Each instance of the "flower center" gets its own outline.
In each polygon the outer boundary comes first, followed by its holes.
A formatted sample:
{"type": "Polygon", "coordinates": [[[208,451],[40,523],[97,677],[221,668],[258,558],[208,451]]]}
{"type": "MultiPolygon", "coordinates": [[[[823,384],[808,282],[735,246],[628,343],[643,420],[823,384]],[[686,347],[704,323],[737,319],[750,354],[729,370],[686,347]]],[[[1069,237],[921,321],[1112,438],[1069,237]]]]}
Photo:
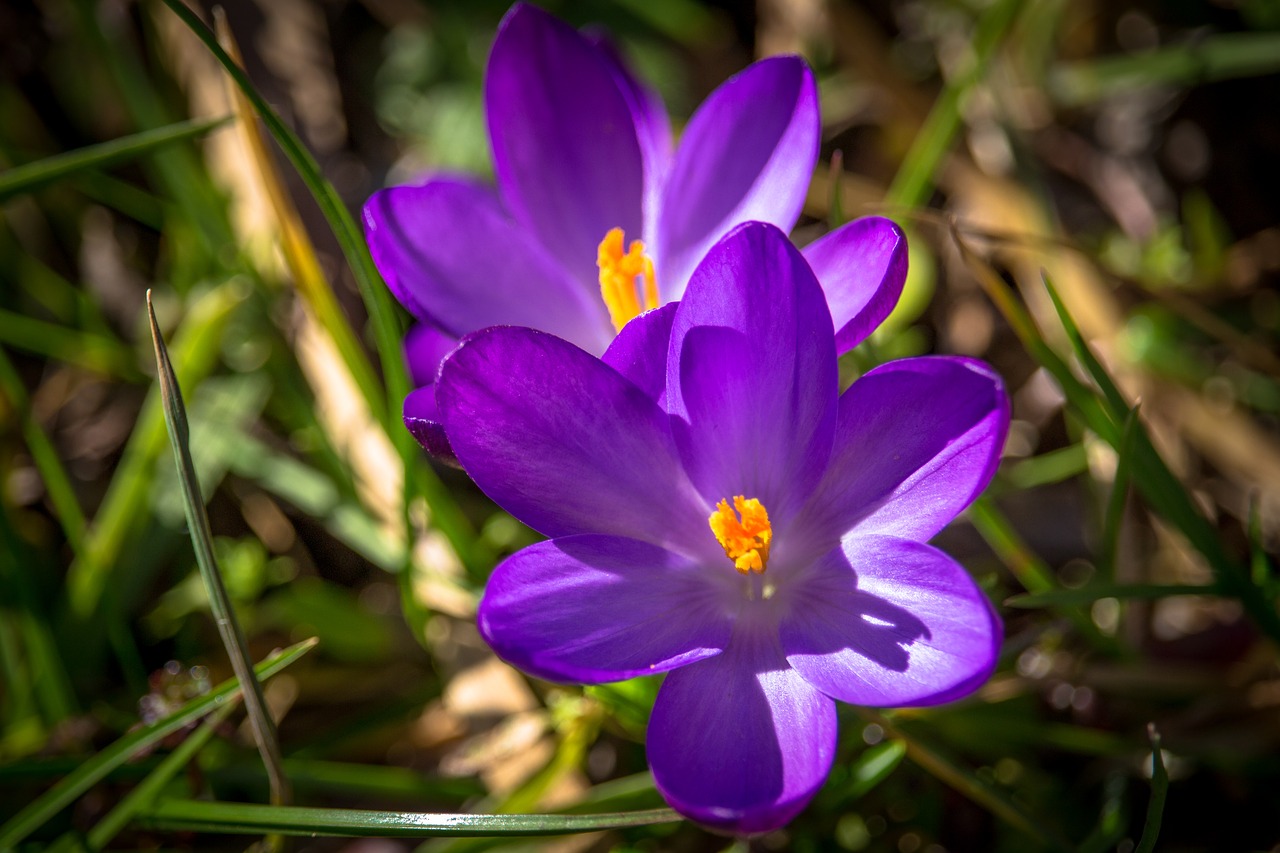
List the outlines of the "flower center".
{"type": "Polygon", "coordinates": [[[748,499],[741,495],[734,497],[732,509],[727,499],[722,499],[709,518],[710,529],[739,573],[746,574],[751,571],[759,574],[764,572],[768,561],[772,530],[765,507],[755,498],[748,499]]]}
{"type": "Polygon", "coordinates": [[[623,229],[615,227],[608,232],[598,247],[597,263],[602,296],[616,331],[620,332],[625,325],[642,311],[659,307],[658,292],[652,259],[646,255],[643,241],[634,239],[625,253],[623,229]],[[642,280],[644,303],[642,309],[636,280],[639,276],[642,280]]]}

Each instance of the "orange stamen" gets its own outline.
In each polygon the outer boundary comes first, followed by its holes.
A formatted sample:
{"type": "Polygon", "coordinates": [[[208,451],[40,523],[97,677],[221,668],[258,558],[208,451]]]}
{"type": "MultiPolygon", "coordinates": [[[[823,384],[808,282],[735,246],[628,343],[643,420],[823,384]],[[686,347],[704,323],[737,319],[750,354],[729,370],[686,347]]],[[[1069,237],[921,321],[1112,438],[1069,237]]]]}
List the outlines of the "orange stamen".
{"type": "Polygon", "coordinates": [[[624,234],[622,228],[612,228],[598,246],[597,262],[602,297],[616,331],[620,332],[624,325],[643,311],[658,307],[659,300],[653,261],[646,255],[643,240],[633,240],[627,252],[623,252],[624,234]],[[644,300],[642,309],[636,283],[636,277],[641,277],[644,300]]]}
{"type": "Polygon", "coordinates": [[[768,562],[772,531],[767,512],[759,500],[739,495],[733,498],[733,509],[726,498],[718,502],[716,511],[709,516],[709,523],[712,531],[728,558],[734,561],[735,568],[742,574],[753,572],[759,574],[764,572],[768,562]]]}

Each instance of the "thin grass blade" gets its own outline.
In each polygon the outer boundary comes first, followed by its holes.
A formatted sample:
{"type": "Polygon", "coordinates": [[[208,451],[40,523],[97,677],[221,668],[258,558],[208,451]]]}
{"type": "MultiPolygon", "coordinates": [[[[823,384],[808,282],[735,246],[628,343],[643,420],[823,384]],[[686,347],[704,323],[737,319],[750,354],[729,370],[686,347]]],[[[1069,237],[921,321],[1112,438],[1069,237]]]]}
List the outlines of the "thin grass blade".
{"type": "MultiPolygon", "coordinates": [[[[360,230],[334,187],[323,175],[316,160],[294,131],[289,128],[255,88],[245,73],[218,42],[217,37],[193,11],[178,0],[164,0],[165,4],[211,52],[248,100],[313,196],[330,225],[353,272],[371,322],[384,376],[392,400],[401,401],[411,388],[400,349],[400,331],[391,298],[374,265],[360,230]]],[[[381,411],[378,416],[389,424],[399,419],[399,402],[393,412],[381,411]]]]}
{"type": "Polygon", "coordinates": [[[87,524],[69,477],[51,441],[32,415],[26,391],[19,376],[4,351],[0,349],[0,391],[17,413],[21,423],[24,438],[68,542],[75,554],[83,551],[87,524]]]}
{"type": "MultiPolygon", "coordinates": [[[[205,695],[187,703],[165,718],[135,730],[99,752],[0,827],[0,850],[11,849],[117,767],[172,733],[210,713],[240,693],[239,679],[230,679],[205,695]]],[[[260,678],[268,678],[294,663],[317,644],[311,639],[295,644],[257,664],[254,673],[260,678]]]]}
{"type": "Polygon", "coordinates": [[[208,716],[197,729],[187,737],[140,783],[127,794],[124,798],[87,833],[86,843],[90,850],[101,850],[127,825],[144,805],[151,802],[177,773],[183,769],[209,740],[236,707],[235,701],[229,701],[208,716]]]}
{"type": "Polygon", "coordinates": [[[1089,605],[1101,599],[1112,598],[1119,600],[1155,600],[1172,596],[1193,595],[1221,595],[1219,586],[1211,584],[1112,584],[1094,583],[1079,588],[1050,590],[1042,592],[1012,596],[1004,602],[1005,606],[1026,609],[1074,607],[1089,605]]]}
{"type": "Polygon", "coordinates": [[[682,820],[678,814],[667,808],[627,812],[584,815],[508,814],[490,815],[398,812],[273,806],[187,800],[163,800],[139,815],[140,823],[151,828],[169,831],[194,831],[235,834],[255,834],[267,832],[293,836],[382,837],[429,838],[443,836],[465,837],[562,835],[670,823],[682,820]]]}
{"type": "Polygon", "coordinates": [[[1088,345],[1073,317],[1071,316],[1047,273],[1042,273],[1042,279],[1058,317],[1063,326],[1076,357],[1103,393],[1112,412],[1129,411],[1130,407],[1116,384],[1088,345]]]}
{"type": "Polygon", "coordinates": [[[177,123],[45,158],[0,172],[0,202],[22,194],[28,193],[87,169],[96,169],[145,156],[160,148],[204,135],[227,123],[229,116],[210,120],[191,120],[177,123]]]}
{"type": "Polygon", "coordinates": [[[961,125],[964,102],[976,83],[981,80],[994,53],[1013,24],[1022,8],[1031,6],[1019,0],[999,0],[986,8],[979,20],[973,41],[973,58],[968,68],[943,89],[907,153],[886,195],[885,202],[892,207],[918,207],[925,203],[933,186],[933,178],[961,125]]]}
{"type": "MultiPolygon", "coordinates": [[[[281,249],[295,286],[314,316],[329,335],[375,418],[382,418],[388,410],[381,385],[358,339],[347,320],[322,269],[313,245],[287,192],[260,128],[252,103],[242,90],[228,77],[226,87],[233,106],[238,128],[255,167],[259,185],[269,200],[280,234],[281,249]]],[[[218,41],[238,67],[243,65],[239,49],[220,9],[214,10],[218,41]]]]}
{"type": "Polygon", "coordinates": [[[1161,829],[1164,808],[1169,786],[1169,776],[1163,760],[1163,753],[1161,747],[1161,738],[1154,723],[1148,723],[1148,733],[1152,750],[1152,764],[1151,795],[1142,836],[1133,853],[1152,853],[1155,849],[1161,829]]]}
{"type": "Polygon", "coordinates": [[[1280,69],[1280,36],[1273,32],[1242,33],[1217,34],[1156,50],[1144,51],[1129,55],[1062,64],[1051,71],[1047,88],[1054,100],[1062,106],[1073,107],[1092,103],[1105,98],[1159,85],[1198,85],[1231,78],[1269,74],[1280,69]]]}
{"type": "Polygon", "coordinates": [[[204,580],[213,616],[235,673],[245,688],[244,694],[246,709],[269,777],[273,804],[287,804],[291,799],[291,792],[282,767],[282,757],[275,725],[269,713],[261,686],[255,676],[246,641],[236,616],[214,555],[213,538],[190,451],[188,423],[180,387],[161,334],[148,291],[147,297],[148,315],[155,351],[164,414],[181,481],[185,513],[197,562],[204,580]]]}
{"type": "Polygon", "coordinates": [[[1104,512],[1102,537],[1099,548],[1098,577],[1101,582],[1110,582],[1114,580],[1116,563],[1118,556],[1120,532],[1131,483],[1133,446],[1138,425],[1138,406],[1131,408],[1122,426],[1120,444],[1116,449],[1117,459],[1114,477],[1104,512]]]}

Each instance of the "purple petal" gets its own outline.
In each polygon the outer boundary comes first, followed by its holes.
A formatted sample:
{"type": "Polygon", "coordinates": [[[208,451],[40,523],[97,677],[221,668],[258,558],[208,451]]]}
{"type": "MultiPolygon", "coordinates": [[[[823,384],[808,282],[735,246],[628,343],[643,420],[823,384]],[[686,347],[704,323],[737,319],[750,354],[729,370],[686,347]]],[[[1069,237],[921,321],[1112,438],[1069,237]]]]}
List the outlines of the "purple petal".
{"type": "Polygon", "coordinates": [[[784,825],[803,809],[827,777],[834,757],[837,727],[834,703],[788,667],[778,651],[772,632],[744,630],[742,625],[723,654],[670,672],[660,689],[647,732],[647,753],[657,788],[677,811],[704,825],[735,834],[765,833],[784,825]]]}
{"type": "Polygon", "coordinates": [[[905,359],[881,365],[856,381],[841,397],[835,445],[826,474],[797,523],[793,536],[830,543],[850,532],[877,533],[924,541],[935,535],[984,489],[996,469],[1008,427],[1009,406],[1002,380],[987,364],[973,359],[937,356],[905,359]]]}
{"type": "Polygon", "coordinates": [[[497,180],[503,200],[511,211],[583,285],[595,286],[597,246],[611,228],[621,227],[629,240],[641,238],[643,225],[644,163],[629,97],[619,86],[612,62],[574,28],[534,7],[523,3],[515,5],[500,24],[485,74],[485,104],[497,180]]]}
{"type": "Polygon", "coordinates": [[[405,337],[403,345],[406,363],[412,383],[418,387],[434,384],[440,363],[444,358],[458,343],[457,337],[443,332],[427,323],[419,323],[411,327],[405,337]]]}
{"type": "Polygon", "coordinates": [[[660,544],[687,543],[698,553],[716,545],[706,526],[709,509],[686,481],[670,437],[666,416],[643,391],[598,359],[553,336],[523,328],[494,327],[472,335],[444,361],[437,385],[437,400],[452,446],[465,469],[489,497],[529,526],[550,537],[597,532],[660,544]]]}
{"type": "Polygon", "coordinates": [[[519,226],[508,217],[490,190],[464,178],[439,178],[418,186],[398,186],[376,192],[364,207],[366,237],[377,266],[397,299],[412,313],[457,337],[494,324],[511,324],[543,329],[599,353],[612,338],[607,314],[597,294],[585,290],[519,226]]]}
{"type": "Polygon", "coordinates": [[[439,418],[436,403],[434,385],[427,385],[410,392],[403,403],[403,420],[406,427],[423,448],[439,462],[456,467],[460,466],[439,418]]]}
{"type": "Polygon", "coordinates": [[[857,346],[891,313],[901,294],[907,274],[908,258],[906,236],[891,220],[879,217],[866,217],[854,220],[822,237],[803,250],[804,255],[824,289],[836,329],[836,343],[839,352],[843,353],[857,346]]]}
{"type": "Polygon", "coordinates": [[[501,657],[526,672],[551,680],[590,683],[619,680],[663,671],[720,653],[728,641],[732,627],[705,567],[656,546],[634,540],[603,536],[569,536],[532,545],[504,561],[489,579],[477,618],[482,635],[501,657]]]}
{"type": "Polygon", "coordinates": [[[820,129],[817,92],[811,71],[799,57],[776,57],[757,62],[720,86],[694,114],[681,140],[667,182],[659,215],[655,252],[658,278],[664,302],[679,298],[690,275],[711,246],[737,224],[751,220],[765,221],[789,231],[800,214],[817,158],[820,129]]]}
{"type": "Polygon", "coordinates": [[[643,313],[629,322],[617,336],[601,358],[647,393],[661,408],[665,408],[667,361],[672,324],[677,303],[669,303],[659,308],[643,313]]]}
{"type": "Polygon", "coordinates": [[[880,536],[855,536],[818,563],[785,592],[791,612],[780,627],[781,642],[789,663],[811,684],[831,697],[854,704],[872,706],[930,705],[950,701],[972,692],[989,678],[996,661],[1001,640],[1001,626],[985,596],[962,567],[945,554],[925,544],[880,536]]]}
{"type": "Polygon", "coordinates": [[[645,186],[644,197],[644,236],[656,234],[656,218],[665,177],[670,167],[673,147],[671,127],[665,107],[658,93],[646,85],[633,74],[613,40],[603,33],[589,31],[585,34],[610,64],[619,87],[627,98],[635,125],[644,163],[645,186]]]}
{"type": "Polygon", "coordinates": [[[775,527],[792,517],[819,479],[830,453],[836,420],[837,378],[831,321],[821,289],[804,260],[781,230],[763,223],[747,223],[718,243],[699,267],[675,314],[668,360],[668,404],[676,439],[687,473],[710,503],[739,494],[762,501],[775,527]]]}

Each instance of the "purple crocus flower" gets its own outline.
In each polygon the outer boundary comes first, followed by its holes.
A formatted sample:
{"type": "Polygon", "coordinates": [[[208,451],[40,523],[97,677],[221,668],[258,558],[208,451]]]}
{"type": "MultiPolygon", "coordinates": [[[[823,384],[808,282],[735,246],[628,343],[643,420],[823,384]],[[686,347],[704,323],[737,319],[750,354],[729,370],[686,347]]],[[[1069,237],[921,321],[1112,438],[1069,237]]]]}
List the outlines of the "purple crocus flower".
{"type": "Polygon", "coordinates": [[[506,559],[493,573],[479,609],[479,629],[501,657],[538,678],[593,684],[666,671],[647,732],[647,750],[656,785],[670,804],[698,823],[734,833],[761,833],[783,825],[804,807],[827,776],[836,748],[835,700],[870,706],[931,705],[963,697],[990,677],[1002,631],[990,604],[962,567],[926,542],[970,503],[992,477],[1008,427],[1008,403],[1000,378],[983,362],[957,357],[919,357],[884,364],[839,393],[833,315],[810,266],[782,232],[769,224],[747,223],[719,242],[695,271],[682,301],[641,315],[623,330],[601,360],[550,333],[500,326],[471,334],[442,364],[437,390],[443,422],[462,465],[491,499],[549,538],[506,559]]]}
{"type": "MultiPolygon", "coordinates": [[[[396,298],[420,321],[407,342],[410,370],[418,386],[432,385],[441,358],[463,335],[494,324],[521,325],[548,331],[599,356],[626,322],[642,311],[679,299],[695,266],[718,239],[741,222],[759,219],[789,230],[800,214],[818,151],[820,119],[813,75],[800,57],[775,57],[757,62],[718,88],[694,114],[675,149],[662,101],[631,75],[608,43],[580,32],[535,7],[517,3],[500,24],[487,65],[484,96],[496,178],[496,192],[467,176],[435,176],[418,185],[397,186],[377,192],[364,207],[366,236],[376,264],[396,298]]],[[[895,301],[906,269],[905,241],[896,226],[884,219],[865,219],[823,238],[807,254],[827,289],[837,324],[843,327],[870,310],[877,324],[895,301]],[[878,291],[884,304],[855,304],[846,293],[869,278],[895,280],[897,288],[878,291]]],[[[434,394],[428,386],[412,394],[405,405],[406,424],[433,453],[446,448],[436,423],[434,394]]]]}

